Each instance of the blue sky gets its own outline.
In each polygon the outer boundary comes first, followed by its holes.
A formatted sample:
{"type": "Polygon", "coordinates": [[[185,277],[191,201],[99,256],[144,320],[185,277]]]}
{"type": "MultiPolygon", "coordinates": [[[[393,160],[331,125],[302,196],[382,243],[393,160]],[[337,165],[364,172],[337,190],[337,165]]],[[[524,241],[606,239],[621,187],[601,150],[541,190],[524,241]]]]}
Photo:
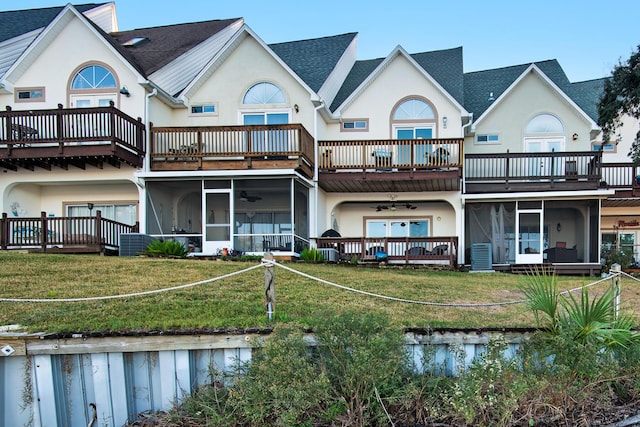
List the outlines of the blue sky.
{"type": "MultiPolygon", "coordinates": [[[[640,9],[640,0],[537,0],[533,1],[513,0],[456,1],[412,0],[381,1],[333,0],[307,1],[280,0],[276,2],[260,0],[121,0],[115,2],[120,30],[207,20],[241,17],[267,43],[306,39],[358,31],[358,60],[384,57],[399,44],[412,53],[463,46],[465,72],[475,71],[550,59],[558,59],[571,81],[581,81],[608,76],[620,59],[626,59],[640,42],[640,31],[637,26],[640,9]]],[[[65,5],[65,1],[45,0],[0,0],[1,10],[11,10],[65,5]]],[[[76,3],[102,2],[100,0],[84,0],[76,3]]]]}

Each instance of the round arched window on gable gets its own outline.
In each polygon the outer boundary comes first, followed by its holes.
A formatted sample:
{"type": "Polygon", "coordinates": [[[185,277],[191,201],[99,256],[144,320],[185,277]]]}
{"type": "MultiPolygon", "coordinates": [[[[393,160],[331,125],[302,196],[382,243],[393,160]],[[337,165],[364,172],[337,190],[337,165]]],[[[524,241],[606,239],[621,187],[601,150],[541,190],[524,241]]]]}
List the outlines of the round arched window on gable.
{"type": "Polygon", "coordinates": [[[410,97],[399,102],[392,111],[391,121],[393,138],[398,139],[430,139],[435,137],[436,129],[436,114],[431,104],[425,100],[417,97],[410,97]]]}
{"type": "Polygon", "coordinates": [[[544,113],[533,117],[527,124],[524,129],[525,137],[525,152],[560,152],[565,150],[565,146],[564,127],[559,118],[552,114],[544,113]]]}
{"type": "Polygon", "coordinates": [[[267,82],[260,82],[250,87],[245,94],[242,100],[242,124],[247,125],[272,125],[285,124],[289,123],[290,112],[289,108],[283,108],[287,101],[284,93],[277,85],[267,82]]]}
{"type": "Polygon", "coordinates": [[[286,104],[286,99],[281,89],[277,86],[268,82],[262,82],[254,85],[248,89],[243,98],[243,106],[248,104],[253,105],[278,104],[286,104]]]}
{"type": "MultiPolygon", "coordinates": [[[[431,139],[436,137],[436,113],[432,105],[423,98],[413,96],[405,99],[398,102],[392,111],[391,120],[392,134],[392,138],[405,140],[424,139],[431,139]]],[[[414,164],[426,164],[431,162],[433,156],[431,144],[401,144],[396,148],[397,163],[406,167],[413,167],[414,164]]]]}
{"type": "Polygon", "coordinates": [[[109,106],[110,102],[116,103],[118,96],[118,80],[113,71],[104,65],[98,64],[91,64],[80,67],[72,76],[69,86],[69,90],[70,106],[78,108],[109,106]]]}
{"type": "Polygon", "coordinates": [[[561,134],[564,133],[564,127],[561,121],[555,116],[551,114],[541,114],[536,116],[530,120],[525,128],[525,133],[528,134],[551,133],[557,133],[561,134]]]}

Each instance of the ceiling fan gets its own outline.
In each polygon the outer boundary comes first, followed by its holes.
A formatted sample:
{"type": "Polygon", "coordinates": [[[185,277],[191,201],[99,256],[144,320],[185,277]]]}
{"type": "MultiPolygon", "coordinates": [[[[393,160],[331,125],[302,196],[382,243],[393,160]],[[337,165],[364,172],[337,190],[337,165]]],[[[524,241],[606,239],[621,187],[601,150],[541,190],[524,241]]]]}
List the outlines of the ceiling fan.
{"type": "Polygon", "coordinates": [[[240,193],[239,200],[244,202],[248,202],[252,203],[262,199],[262,197],[258,196],[248,195],[246,191],[241,191],[240,193]]]}
{"type": "Polygon", "coordinates": [[[375,208],[377,213],[383,210],[388,210],[395,211],[400,207],[402,207],[410,210],[414,210],[418,207],[417,206],[409,203],[401,203],[397,204],[393,202],[389,205],[377,205],[375,208]]]}

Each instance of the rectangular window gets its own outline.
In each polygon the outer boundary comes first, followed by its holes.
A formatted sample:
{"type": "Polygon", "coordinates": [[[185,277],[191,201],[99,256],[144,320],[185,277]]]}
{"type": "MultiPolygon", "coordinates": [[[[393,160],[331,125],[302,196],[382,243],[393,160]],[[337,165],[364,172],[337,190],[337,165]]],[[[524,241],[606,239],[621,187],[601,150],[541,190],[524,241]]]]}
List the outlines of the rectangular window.
{"type": "Polygon", "coordinates": [[[358,119],[356,120],[348,120],[342,122],[341,131],[349,132],[368,131],[368,119],[358,119]]]}
{"type": "Polygon", "coordinates": [[[213,114],[217,114],[217,108],[215,103],[209,103],[205,104],[193,105],[191,107],[191,114],[206,114],[210,115],[213,114]]]}
{"type": "Polygon", "coordinates": [[[598,151],[602,150],[604,152],[616,152],[616,145],[612,143],[608,143],[604,144],[593,144],[592,147],[592,151],[598,151]]]}
{"type": "Polygon", "coordinates": [[[482,144],[496,144],[500,143],[499,136],[498,134],[480,134],[476,136],[476,142],[482,144]]]}
{"type": "Polygon", "coordinates": [[[91,209],[89,209],[89,204],[66,204],[66,210],[67,216],[73,217],[78,216],[95,216],[96,212],[100,209],[102,218],[109,219],[130,225],[135,225],[137,218],[137,203],[124,203],[96,203],[91,205],[91,209]]]}
{"type": "Polygon", "coordinates": [[[15,92],[15,102],[45,102],[45,91],[44,87],[35,87],[33,88],[17,88],[15,92]]]}

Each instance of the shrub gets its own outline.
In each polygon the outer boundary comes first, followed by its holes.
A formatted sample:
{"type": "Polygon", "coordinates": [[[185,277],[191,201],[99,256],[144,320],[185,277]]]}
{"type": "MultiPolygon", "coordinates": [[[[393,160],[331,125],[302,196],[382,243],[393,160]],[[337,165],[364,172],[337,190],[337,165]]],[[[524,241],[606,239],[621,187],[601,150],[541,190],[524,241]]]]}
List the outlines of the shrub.
{"type": "Polygon", "coordinates": [[[146,250],[144,254],[152,256],[165,257],[179,258],[183,258],[187,256],[188,251],[184,244],[178,241],[172,240],[152,240],[148,245],[146,250]]]}
{"type": "Polygon", "coordinates": [[[314,331],[318,344],[317,350],[318,362],[330,380],[333,403],[327,414],[342,425],[357,426],[389,425],[387,407],[397,403],[412,375],[407,352],[404,346],[404,334],[397,328],[390,328],[386,317],[372,314],[360,315],[347,313],[339,315],[323,315],[314,327],[314,331]]]}
{"type": "Polygon", "coordinates": [[[321,252],[316,248],[304,248],[300,254],[300,258],[303,260],[308,261],[323,261],[324,259],[323,253],[321,252]]]}

